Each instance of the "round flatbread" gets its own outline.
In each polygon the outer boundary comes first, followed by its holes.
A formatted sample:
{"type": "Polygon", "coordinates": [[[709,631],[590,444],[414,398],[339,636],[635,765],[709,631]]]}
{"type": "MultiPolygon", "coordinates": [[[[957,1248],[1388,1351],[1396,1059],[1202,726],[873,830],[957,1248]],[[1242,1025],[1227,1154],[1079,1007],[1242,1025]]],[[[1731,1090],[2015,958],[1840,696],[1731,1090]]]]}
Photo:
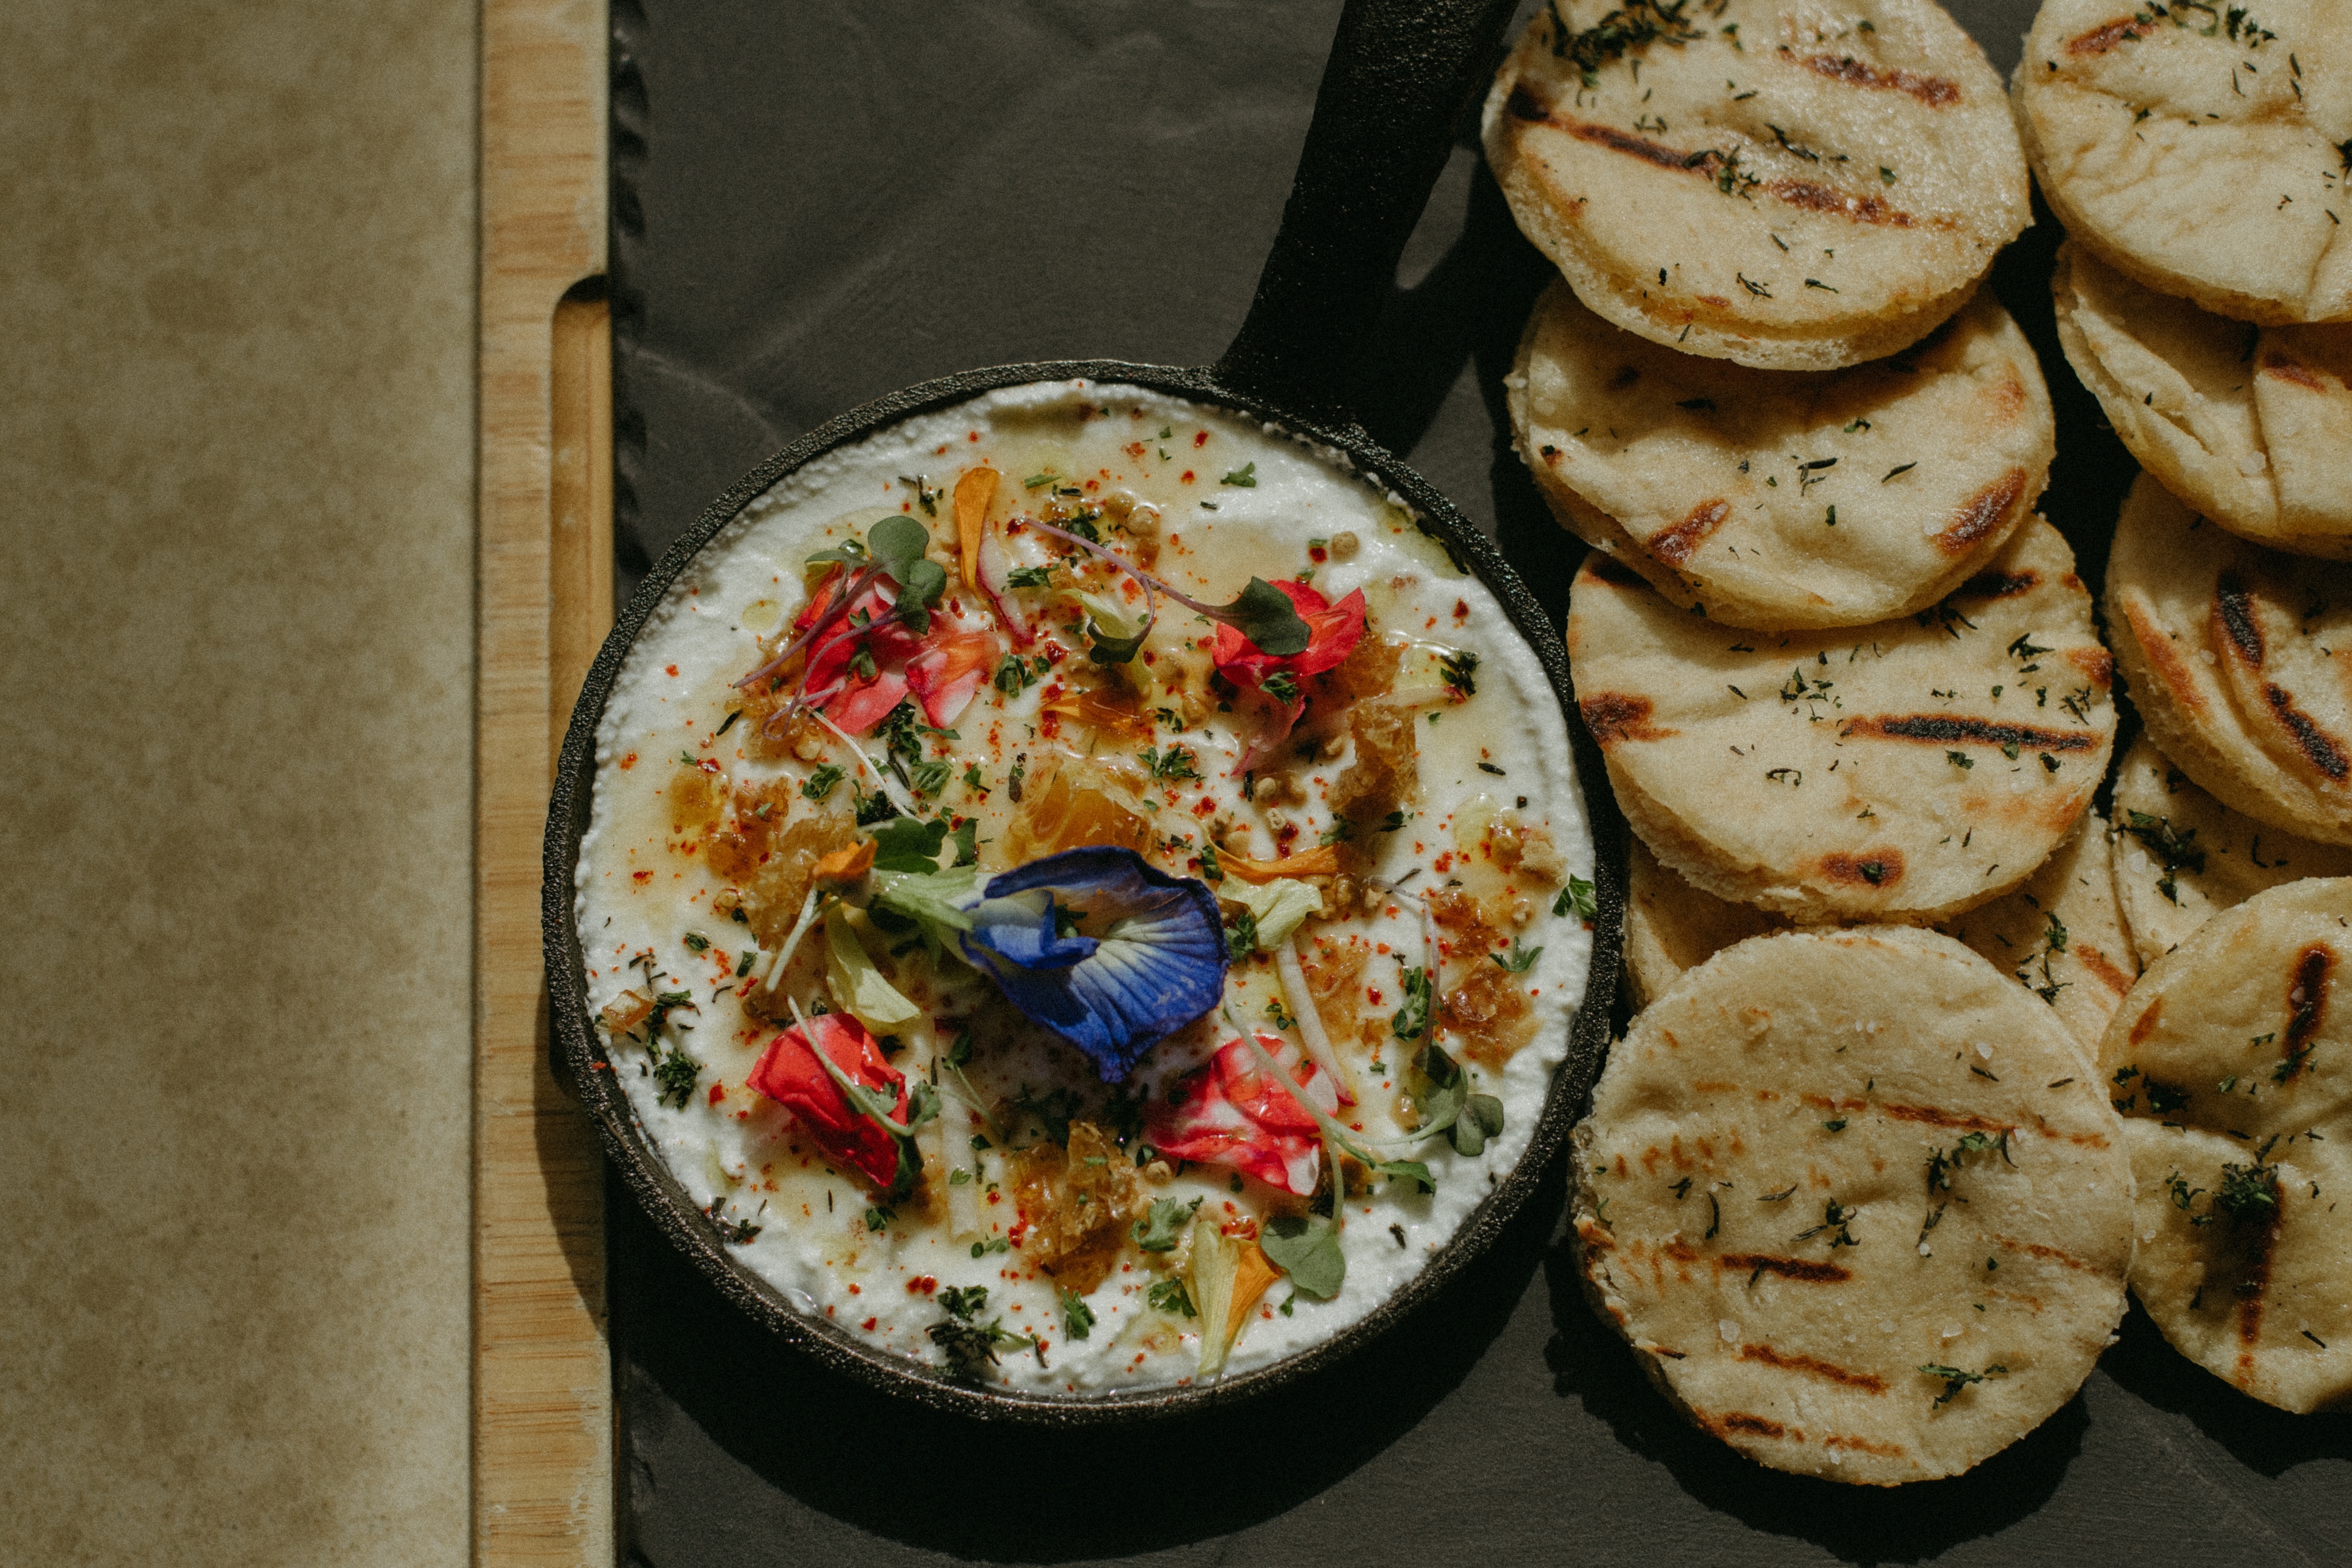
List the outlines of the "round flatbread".
{"type": "Polygon", "coordinates": [[[1574,1134],[1574,1237],[1587,1291],[1690,1418],[1764,1465],[1852,1481],[1887,1484],[1958,1474],[2023,1436],[2074,1394],[2121,1318],[2131,1246],[2131,1184],[2116,1114],[2054,1015],[1951,938],[1905,927],[1762,936],[1728,949],[1690,973],[1643,1013],[1612,1051],[1589,1117],[1574,1134]]]}
{"type": "Polygon", "coordinates": [[[1999,303],[1986,293],[1898,357],[1818,374],[1754,371],[1677,353],[1607,324],[1556,281],[1537,305],[1506,392],[1517,445],[1561,524],[1643,574],[1669,600],[1734,625],[1769,631],[1864,624],[1916,612],[1947,594],[1993,553],[2033,510],[2054,451],[2054,426],[2046,387],[2030,343],[1999,303]]]}
{"type": "Polygon", "coordinates": [[[2273,827],[2331,843],[2352,843],[2352,569],[2267,552],[2209,524],[2143,473],[2126,499],[2116,528],[2107,580],[2107,616],[2118,659],[2149,734],[2163,752],[2221,802],[2273,827]]]}
{"type": "Polygon", "coordinates": [[[2089,1061],[2113,1013],[2135,980],[2141,967],[2126,935],[2117,898],[2105,820],[2094,809],[2022,887],[1947,923],[1942,929],[1978,953],[2053,1010],[2089,1061]]]}
{"type": "Polygon", "coordinates": [[[2342,1406],[2352,1399],[2352,1017],[2342,971],[2352,952],[2352,880],[2310,879],[2265,891],[2208,920],[2174,952],[2151,966],[2112,1021],[2100,1053],[2107,1088],[2120,1111],[2137,1188],[2132,1288],[2175,1349],[2259,1399],[2297,1412],[2342,1406]]]}
{"type": "Polygon", "coordinates": [[[2352,135],[2352,14],[2336,0],[2266,0],[2260,7],[2120,3],[2116,0],[2045,0],[2029,35],[2011,86],[2025,145],[2044,196],[2074,238],[2140,282],[2232,318],[2275,324],[2352,319],[2352,249],[2342,224],[2352,217],[2340,145],[2352,135]]]}
{"type": "Polygon", "coordinates": [[[2104,772],[2114,737],[2110,660],[2092,628],[2090,602],[2063,538],[2038,517],[1953,595],[1918,615],[1855,629],[1770,636],[1737,630],[1675,609],[1605,554],[1591,553],[1573,583],[1567,639],[1584,720],[1601,747],[1622,809],[1659,859],[1706,891],[1807,921],[1883,919],[1931,923],[1989,901],[2022,883],[2075,826],[2104,772]]]}
{"type": "Polygon", "coordinates": [[[1537,16],[1495,81],[1482,120],[1488,160],[1522,231],[1555,262],[1583,301],[1612,324],[1685,351],[1767,369],[1827,370],[1894,352],[1918,339],[1964,303],[1999,249],[2029,223],[2027,173],[2016,131],[1983,54],[1939,7],[1922,0],[1862,0],[1830,17],[1750,0],[1697,7],[1598,0],[1561,0],[1537,16]]]}
{"type": "Polygon", "coordinates": [[[2180,944],[2210,915],[2241,904],[2259,892],[2305,878],[2352,876],[2352,849],[2307,840],[2232,811],[2194,783],[2144,736],[2129,748],[2118,767],[2113,794],[2115,810],[2114,869],[2125,922],[2142,966],[2148,965],[2180,944]]]}
{"type": "MultiPolygon", "coordinates": [[[[2116,889],[2105,819],[2094,809],[2024,885],[1942,926],[2052,1007],[2089,1058],[2140,967],[2125,930],[2116,889]]],[[[1740,939],[1788,927],[1781,917],[1703,892],[1659,862],[1637,839],[1631,847],[1625,956],[1637,1005],[1647,1006],[1685,973],[1740,939]]]]}
{"type": "Polygon", "coordinates": [[[2070,244],[2061,249],[2053,280],[2060,339],[2069,361],[2135,457],[2187,503],[2241,536],[2292,552],[2352,559],[2352,326],[2260,327],[2228,319],[2143,287],[2070,244]]]}
{"type": "Polygon", "coordinates": [[[1747,904],[1729,902],[1693,886],[1688,880],[1660,863],[1639,837],[1631,840],[1623,954],[1636,1007],[1647,1007],[1685,974],[1727,947],[1752,936],[1787,929],[1786,918],[1747,904]]]}

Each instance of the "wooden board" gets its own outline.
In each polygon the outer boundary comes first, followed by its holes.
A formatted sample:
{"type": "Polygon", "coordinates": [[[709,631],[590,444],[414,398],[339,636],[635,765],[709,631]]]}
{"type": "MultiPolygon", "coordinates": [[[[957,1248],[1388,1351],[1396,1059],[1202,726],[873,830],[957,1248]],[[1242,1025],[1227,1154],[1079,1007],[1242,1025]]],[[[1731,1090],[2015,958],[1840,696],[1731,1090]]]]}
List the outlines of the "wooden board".
{"type": "Polygon", "coordinates": [[[472,1561],[488,1568],[614,1562],[613,1402],[606,1337],[601,1155],[588,1124],[549,1071],[539,924],[541,838],[553,761],[572,698],[612,617],[610,319],[602,289],[605,253],[605,6],[570,0],[487,0],[482,8],[479,418],[474,1369],[472,1561]]]}

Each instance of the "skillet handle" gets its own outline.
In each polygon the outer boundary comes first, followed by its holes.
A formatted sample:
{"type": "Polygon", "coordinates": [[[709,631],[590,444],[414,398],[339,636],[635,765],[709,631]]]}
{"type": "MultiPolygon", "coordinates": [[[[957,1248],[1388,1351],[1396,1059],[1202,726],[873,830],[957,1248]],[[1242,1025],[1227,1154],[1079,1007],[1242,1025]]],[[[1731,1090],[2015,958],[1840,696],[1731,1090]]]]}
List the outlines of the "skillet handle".
{"type": "Polygon", "coordinates": [[[1291,194],[1248,316],[1212,374],[1224,387],[1332,424],[1352,424],[1349,398],[1364,348],[1404,245],[1451,151],[1459,114],[1486,78],[1496,40],[1516,7],[1514,0],[1347,0],[1320,84],[1291,194]]]}

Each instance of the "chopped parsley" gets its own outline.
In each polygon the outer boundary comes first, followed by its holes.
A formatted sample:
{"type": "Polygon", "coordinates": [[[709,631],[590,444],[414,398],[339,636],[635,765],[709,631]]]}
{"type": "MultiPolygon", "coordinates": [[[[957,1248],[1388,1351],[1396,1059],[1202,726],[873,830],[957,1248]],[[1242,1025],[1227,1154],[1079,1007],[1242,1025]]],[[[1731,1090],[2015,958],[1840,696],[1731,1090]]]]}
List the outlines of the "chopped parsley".
{"type": "Polygon", "coordinates": [[[1565,886],[1554,901],[1551,913],[1556,916],[1572,915],[1586,920],[1596,918],[1598,914],[1596,886],[1593,882],[1575,876],[1571,873],[1565,886]]]}
{"type": "Polygon", "coordinates": [[[1532,949],[1524,949],[1522,938],[1515,934],[1509,954],[1492,953],[1488,955],[1498,967],[1510,973],[1524,974],[1540,956],[1545,948],[1539,946],[1532,949]]]}
{"type": "Polygon", "coordinates": [[[1154,1201],[1144,1218],[1132,1222],[1130,1233],[1139,1249],[1150,1252],[1166,1252],[1173,1250],[1181,1239],[1181,1229],[1200,1206],[1202,1198],[1195,1197],[1189,1205],[1171,1198],[1161,1198],[1154,1201]]]}
{"type": "Polygon", "coordinates": [[[1474,650],[1449,651],[1440,658],[1440,671],[1443,683],[1465,700],[1475,694],[1475,674],[1480,664],[1480,657],[1474,650]]]}
{"type": "Polygon", "coordinates": [[[1196,755],[1191,747],[1171,745],[1163,750],[1158,747],[1148,747],[1138,755],[1154,781],[1168,782],[1196,780],[1202,778],[1196,755]]]}
{"type": "Polygon", "coordinates": [[[1425,968],[1417,966],[1405,968],[1402,977],[1404,1003],[1392,1016],[1391,1024],[1393,1034],[1401,1040],[1410,1040],[1421,1038],[1428,1032],[1433,1001],[1433,988],[1430,974],[1425,968]]]}
{"type": "Polygon", "coordinates": [[[1188,1318],[1197,1317],[1197,1312],[1181,1280],[1170,1279],[1155,1282],[1147,1290],[1147,1303],[1154,1310],[1188,1318]]]}
{"type": "Polygon", "coordinates": [[[1990,1365],[1979,1372],[1946,1365],[1929,1364],[1920,1365],[1917,1370],[1924,1375],[1942,1379],[1945,1385],[1944,1390],[1934,1401],[1934,1406],[1940,1406],[1953,1400],[1969,1385],[2008,1375],[2007,1366],[1998,1364],[1990,1365]]]}

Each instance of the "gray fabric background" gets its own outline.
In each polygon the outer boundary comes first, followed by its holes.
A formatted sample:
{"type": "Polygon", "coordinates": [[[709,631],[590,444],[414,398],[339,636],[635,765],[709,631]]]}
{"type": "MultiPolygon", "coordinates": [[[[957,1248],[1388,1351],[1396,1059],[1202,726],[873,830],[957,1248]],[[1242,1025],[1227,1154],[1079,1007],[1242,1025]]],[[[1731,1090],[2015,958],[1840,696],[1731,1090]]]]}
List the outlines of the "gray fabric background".
{"type": "MultiPolygon", "coordinates": [[[[623,1509],[632,1561],[651,1564],[1020,1563],[2317,1563],[2352,1561],[2352,1417],[2293,1418],[2248,1400],[2172,1354],[2137,1310],[2083,1394],[2027,1439],[1961,1479],[1883,1493],[1769,1473],[1681,1423],[1580,1301],[1563,1241],[1558,1168],[1502,1242],[1416,1319],[1321,1380],[1210,1420],[1067,1437],[935,1416],[832,1377],[733,1314],[613,1189],[613,1323],[623,1417],[623,1509]]],[[[615,0],[614,239],[622,571],[625,585],[710,500],[765,456],[826,417],[897,387],[981,364],[1088,355],[1187,364],[1214,359],[1241,320],[1280,214],[1338,5],[1227,0],[1001,0],[994,4],[801,0],[786,5],[615,0]]],[[[1547,266],[1514,230],[1466,125],[1404,261],[1356,402],[1364,423],[1486,528],[1555,613],[1582,547],[1551,522],[1509,450],[1498,385],[1547,266]]],[[[2058,232],[2045,215],[1997,268],[1994,285],[2040,347],[2062,421],[2061,454],[2045,506],[2095,583],[2130,464],[2056,351],[2045,285],[2058,232]]],[[[1952,5],[2005,74],[2033,9],[2030,0],[1952,5]]]]}

